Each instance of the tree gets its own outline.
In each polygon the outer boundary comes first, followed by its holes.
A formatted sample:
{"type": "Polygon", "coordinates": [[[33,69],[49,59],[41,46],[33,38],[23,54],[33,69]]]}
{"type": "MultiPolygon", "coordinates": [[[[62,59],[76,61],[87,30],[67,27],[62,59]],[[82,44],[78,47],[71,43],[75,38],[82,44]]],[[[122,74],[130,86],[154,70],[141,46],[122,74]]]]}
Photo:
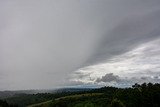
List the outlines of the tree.
{"type": "Polygon", "coordinates": [[[141,86],[137,83],[136,82],[135,84],[131,86],[134,88],[139,88],[141,86]]]}
{"type": "Polygon", "coordinates": [[[125,106],[120,100],[114,99],[113,99],[110,105],[110,107],[125,107],[125,106]]]}

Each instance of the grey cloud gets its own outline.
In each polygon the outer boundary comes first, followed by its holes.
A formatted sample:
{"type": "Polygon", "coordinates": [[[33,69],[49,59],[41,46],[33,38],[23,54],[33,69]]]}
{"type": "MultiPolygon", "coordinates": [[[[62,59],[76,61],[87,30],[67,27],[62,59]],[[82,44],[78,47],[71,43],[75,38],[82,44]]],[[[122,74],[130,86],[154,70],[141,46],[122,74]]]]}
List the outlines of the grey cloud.
{"type": "Polygon", "coordinates": [[[159,37],[160,37],[160,30],[159,32],[160,26],[160,19],[159,21],[160,15],[160,9],[144,14],[137,15],[135,14],[130,16],[120,22],[117,26],[107,33],[105,34],[108,35],[103,37],[101,42],[95,51],[96,51],[94,55],[92,56],[90,61],[94,63],[100,61],[100,62],[105,61],[110,58],[120,54],[122,54],[140,45],[149,41],[151,41],[159,37]]]}
{"type": "Polygon", "coordinates": [[[107,74],[103,76],[101,77],[103,78],[99,78],[95,81],[98,82],[114,82],[112,81],[118,82],[120,80],[119,77],[119,76],[112,74],[114,73],[111,73],[107,74]]]}
{"type": "Polygon", "coordinates": [[[82,73],[77,72],[73,74],[75,75],[73,76],[76,76],[76,78],[82,78],[89,77],[91,73],[84,74],[82,73]]]}
{"type": "Polygon", "coordinates": [[[154,79],[160,79],[160,76],[154,76],[154,79]]]}
{"type": "MultiPolygon", "coordinates": [[[[160,5],[160,0],[101,0],[103,1],[95,0],[60,0],[56,1],[48,0],[26,0],[28,1],[20,0],[12,1],[0,0],[0,18],[1,16],[0,35],[0,72],[5,75],[0,83],[0,90],[5,89],[19,89],[42,88],[53,88],[70,84],[69,75],[76,70],[82,67],[89,65],[103,62],[115,56],[126,52],[145,42],[159,37],[160,13],[159,15],[160,5]]],[[[85,75],[80,75],[79,78],[85,77],[85,75]]]]}
{"type": "Polygon", "coordinates": [[[127,87],[131,86],[136,83],[140,83],[141,84],[145,82],[147,83],[151,82],[152,83],[159,83],[160,81],[160,76],[152,76],[154,77],[150,76],[146,76],[138,77],[138,76],[130,78],[126,77],[125,78],[123,77],[124,78],[117,76],[119,75],[113,75],[113,73],[109,73],[111,74],[107,74],[104,76],[101,77],[103,78],[98,78],[96,81],[96,83],[104,82],[106,86],[107,84],[108,86],[108,84],[113,86],[122,87],[127,87]]]}
{"type": "Polygon", "coordinates": [[[146,77],[141,77],[142,80],[146,80],[148,78],[146,77]]]}
{"type": "Polygon", "coordinates": [[[84,83],[80,81],[71,81],[69,85],[74,86],[80,85],[84,85],[84,83]]]}
{"type": "Polygon", "coordinates": [[[137,77],[132,78],[127,81],[132,81],[133,83],[131,84],[138,83],[145,83],[143,82],[150,83],[148,82],[155,83],[159,83],[160,82],[160,78],[158,76],[157,78],[150,76],[143,76],[139,78],[137,77]]]}

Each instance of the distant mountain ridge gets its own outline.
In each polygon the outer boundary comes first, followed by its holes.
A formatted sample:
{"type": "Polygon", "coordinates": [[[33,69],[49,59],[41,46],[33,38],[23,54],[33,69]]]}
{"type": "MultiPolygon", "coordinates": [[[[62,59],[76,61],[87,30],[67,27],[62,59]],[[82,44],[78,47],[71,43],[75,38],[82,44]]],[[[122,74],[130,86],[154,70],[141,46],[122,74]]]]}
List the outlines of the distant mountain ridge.
{"type": "Polygon", "coordinates": [[[66,92],[74,92],[81,91],[86,90],[84,91],[91,90],[91,88],[60,88],[58,89],[54,89],[50,90],[52,89],[48,90],[47,89],[45,90],[24,90],[10,91],[0,91],[0,99],[2,99],[12,97],[18,96],[22,94],[30,94],[45,93],[55,93],[59,92],[57,93],[66,92]]]}

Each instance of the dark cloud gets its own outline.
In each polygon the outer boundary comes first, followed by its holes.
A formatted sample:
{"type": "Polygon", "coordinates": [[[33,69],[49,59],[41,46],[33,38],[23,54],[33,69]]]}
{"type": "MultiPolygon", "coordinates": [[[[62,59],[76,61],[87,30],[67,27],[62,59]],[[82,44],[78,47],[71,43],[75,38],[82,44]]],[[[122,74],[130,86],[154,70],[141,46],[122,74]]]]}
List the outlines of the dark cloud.
{"type": "Polygon", "coordinates": [[[107,74],[103,76],[101,77],[103,78],[99,78],[95,81],[98,82],[114,82],[112,81],[116,82],[120,81],[119,76],[117,75],[112,74],[114,73],[111,73],[107,74]]]}
{"type": "Polygon", "coordinates": [[[154,79],[160,79],[160,76],[154,76],[154,79]]]}
{"type": "Polygon", "coordinates": [[[106,37],[105,35],[100,42],[101,42],[95,51],[95,53],[91,58],[89,61],[92,63],[93,61],[93,64],[97,62],[98,63],[104,61],[117,55],[122,54],[129,51],[129,50],[133,49],[141,44],[142,44],[160,37],[160,30],[159,32],[160,26],[160,19],[159,21],[160,15],[160,9],[144,14],[134,14],[121,21],[121,22],[110,31],[106,33],[106,37]]]}
{"type": "Polygon", "coordinates": [[[147,80],[147,77],[141,77],[142,80],[147,80]]]}

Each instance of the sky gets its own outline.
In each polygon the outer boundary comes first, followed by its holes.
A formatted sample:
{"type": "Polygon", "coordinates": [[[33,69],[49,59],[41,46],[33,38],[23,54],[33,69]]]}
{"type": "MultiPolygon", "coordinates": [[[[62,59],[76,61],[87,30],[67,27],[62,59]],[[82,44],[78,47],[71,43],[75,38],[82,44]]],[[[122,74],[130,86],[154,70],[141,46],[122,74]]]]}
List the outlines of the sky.
{"type": "Polygon", "coordinates": [[[133,85],[135,83],[141,83],[145,82],[160,83],[160,24],[160,0],[1,0],[0,3],[0,90],[12,90],[35,89],[52,89],[60,87],[77,86],[113,86],[124,87],[133,85]]]}

